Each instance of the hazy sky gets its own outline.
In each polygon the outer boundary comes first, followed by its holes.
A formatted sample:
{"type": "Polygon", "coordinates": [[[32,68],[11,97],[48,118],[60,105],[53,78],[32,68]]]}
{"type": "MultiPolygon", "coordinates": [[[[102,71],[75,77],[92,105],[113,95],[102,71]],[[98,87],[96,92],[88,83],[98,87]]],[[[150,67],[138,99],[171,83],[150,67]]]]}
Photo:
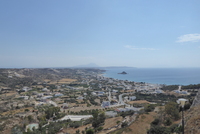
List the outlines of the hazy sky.
{"type": "Polygon", "coordinates": [[[69,67],[91,63],[95,63],[100,66],[122,66],[145,67],[200,67],[200,0],[0,0],[0,67],[69,67]]]}

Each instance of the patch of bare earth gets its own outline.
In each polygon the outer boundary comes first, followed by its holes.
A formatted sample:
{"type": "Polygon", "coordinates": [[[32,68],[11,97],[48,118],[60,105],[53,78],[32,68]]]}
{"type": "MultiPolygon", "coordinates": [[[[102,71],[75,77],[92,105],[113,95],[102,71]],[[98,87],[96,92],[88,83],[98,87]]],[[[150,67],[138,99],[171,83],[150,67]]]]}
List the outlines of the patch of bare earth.
{"type": "Polygon", "coordinates": [[[5,125],[4,130],[0,132],[2,134],[11,134],[11,130],[13,126],[18,125],[21,123],[21,119],[19,118],[9,118],[11,119],[6,119],[8,120],[4,121],[0,123],[5,123],[5,125]]]}
{"type": "Polygon", "coordinates": [[[133,122],[128,128],[132,130],[131,131],[125,132],[122,133],[125,134],[146,134],[148,129],[150,129],[150,123],[155,119],[156,113],[154,112],[149,112],[149,114],[145,114],[139,115],[140,116],[136,119],[137,120],[133,122]]]}
{"type": "Polygon", "coordinates": [[[99,134],[105,134],[112,131],[116,130],[116,128],[112,128],[113,127],[117,125],[117,121],[121,121],[120,122],[124,119],[120,116],[119,117],[109,118],[105,120],[105,125],[104,123],[103,129],[109,129],[107,130],[104,130],[97,133],[99,134]],[[112,129],[110,129],[107,128],[111,128],[112,129]]]}
{"type": "Polygon", "coordinates": [[[137,101],[130,101],[129,104],[138,104],[149,103],[151,103],[145,100],[139,100],[137,101]]]}
{"type": "Polygon", "coordinates": [[[120,116],[119,117],[109,118],[105,120],[105,123],[103,127],[105,129],[110,128],[116,125],[117,125],[117,121],[120,121],[121,122],[123,118],[120,116]]]}
{"type": "Polygon", "coordinates": [[[91,124],[87,124],[89,125],[84,125],[77,128],[67,128],[62,130],[62,132],[66,133],[75,134],[77,130],[79,130],[81,134],[82,131],[85,131],[86,126],[88,128],[92,127],[91,126],[91,124]]]}
{"type": "Polygon", "coordinates": [[[13,91],[13,92],[6,93],[5,95],[8,96],[13,96],[17,94],[17,93],[13,91]]]}
{"type": "Polygon", "coordinates": [[[7,115],[13,115],[18,113],[26,111],[24,110],[27,109],[30,111],[34,109],[31,107],[26,107],[28,108],[24,108],[13,110],[12,110],[5,112],[4,112],[0,114],[4,116],[7,115]]]}
{"type": "Polygon", "coordinates": [[[45,80],[47,81],[51,84],[70,84],[72,82],[78,81],[75,79],[64,78],[62,79],[61,79],[57,81],[51,81],[45,80]]]}

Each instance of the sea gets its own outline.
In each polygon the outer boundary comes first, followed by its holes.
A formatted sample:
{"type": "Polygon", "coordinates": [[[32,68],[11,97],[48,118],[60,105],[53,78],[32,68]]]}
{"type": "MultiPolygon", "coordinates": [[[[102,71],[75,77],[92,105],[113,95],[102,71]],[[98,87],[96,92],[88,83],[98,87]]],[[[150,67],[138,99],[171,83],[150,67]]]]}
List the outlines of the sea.
{"type": "Polygon", "coordinates": [[[115,79],[132,81],[137,82],[142,82],[156,84],[175,85],[185,85],[196,84],[200,84],[200,68],[141,68],[123,67],[109,67],[103,69],[107,71],[103,74],[106,77],[114,78],[115,79]],[[128,74],[117,74],[123,72],[124,71],[128,74]]]}

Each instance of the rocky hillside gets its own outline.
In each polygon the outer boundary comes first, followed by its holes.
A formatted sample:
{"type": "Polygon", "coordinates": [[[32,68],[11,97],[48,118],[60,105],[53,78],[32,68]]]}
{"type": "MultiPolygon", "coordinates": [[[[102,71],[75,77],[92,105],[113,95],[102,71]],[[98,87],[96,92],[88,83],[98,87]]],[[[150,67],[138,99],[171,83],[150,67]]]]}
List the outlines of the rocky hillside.
{"type": "Polygon", "coordinates": [[[193,107],[200,106],[200,90],[199,90],[194,100],[193,99],[193,103],[191,107],[193,107]]]}
{"type": "MultiPolygon", "coordinates": [[[[46,81],[43,81],[46,79],[54,81],[64,78],[70,78],[79,79],[77,78],[81,76],[79,74],[80,70],[79,69],[63,68],[56,69],[52,68],[39,68],[31,69],[26,68],[22,69],[0,69],[0,87],[8,87],[12,89],[16,89],[16,85],[21,86],[30,86],[38,83],[38,82],[42,83],[46,81]]],[[[81,69],[84,73],[90,72],[90,71],[94,72],[98,72],[101,70],[95,69],[81,69]]]]}
{"type": "Polygon", "coordinates": [[[185,129],[185,134],[200,134],[200,111],[199,113],[200,109],[200,89],[197,95],[194,100],[192,105],[185,117],[186,124],[185,129]]]}
{"type": "Polygon", "coordinates": [[[57,80],[65,74],[64,72],[74,72],[69,69],[63,70],[47,69],[0,69],[0,86],[8,87],[13,88],[17,85],[20,85],[29,86],[33,84],[35,83],[33,82],[41,82],[45,79],[57,80]]]}

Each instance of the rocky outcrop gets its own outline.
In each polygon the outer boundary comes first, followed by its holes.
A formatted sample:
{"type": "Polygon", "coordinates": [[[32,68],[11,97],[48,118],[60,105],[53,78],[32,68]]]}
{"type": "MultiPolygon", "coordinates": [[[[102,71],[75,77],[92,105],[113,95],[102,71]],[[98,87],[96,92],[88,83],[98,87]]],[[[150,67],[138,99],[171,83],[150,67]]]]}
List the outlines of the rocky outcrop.
{"type": "Polygon", "coordinates": [[[123,72],[117,74],[127,74],[124,70],[123,72]]]}
{"type": "Polygon", "coordinates": [[[191,107],[200,106],[200,90],[199,90],[194,100],[193,101],[193,102],[191,107]]]}
{"type": "Polygon", "coordinates": [[[185,134],[200,134],[200,112],[199,114],[200,108],[200,90],[199,90],[194,100],[192,105],[188,111],[185,111],[185,134]]]}
{"type": "Polygon", "coordinates": [[[200,105],[198,106],[197,106],[190,108],[191,109],[187,112],[185,112],[185,123],[186,121],[185,126],[185,134],[200,134],[200,112],[199,114],[200,109],[200,105]]]}

